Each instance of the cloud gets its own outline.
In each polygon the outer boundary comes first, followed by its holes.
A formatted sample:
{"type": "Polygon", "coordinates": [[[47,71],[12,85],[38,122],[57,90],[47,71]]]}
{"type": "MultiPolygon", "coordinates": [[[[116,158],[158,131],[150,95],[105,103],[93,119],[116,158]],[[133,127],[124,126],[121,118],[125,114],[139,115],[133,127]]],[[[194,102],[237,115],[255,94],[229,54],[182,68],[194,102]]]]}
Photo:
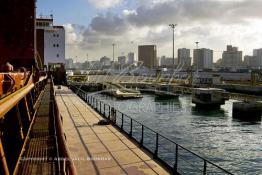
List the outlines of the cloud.
{"type": "Polygon", "coordinates": [[[122,3],[124,1],[122,0],[88,0],[89,3],[95,7],[99,9],[105,9],[114,7],[122,3]]]}
{"type": "Polygon", "coordinates": [[[175,31],[175,48],[185,47],[195,49],[194,41],[200,41],[200,46],[220,51],[225,49],[226,44],[233,44],[246,49],[251,50],[255,47],[261,47],[262,41],[258,36],[262,36],[261,26],[262,28],[262,11],[258,8],[262,6],[262,1],[258,0],[166,0],[138,0],[141,2],[139,7],[130,9],[126,7],[118,14],[107,12],[109,13],[96,15],[87,27],[70,24],[65,25],[67,33],[67,43],[74,44],[84,52],[89,52],[90,58],[98,58],[105,55],[110,56],[112,51],[112,43],[116,43],[116,56],[122,52],[128,52],[136,49],[137,45],[146,44],[156,44],[158,49],[159,56],[163,55],[170,56],[172,47],[172,31],[168,24],[173,23],[179,24],[175,31]]]}
{"type": "Polygon", "coordinates": [[[202,23],[213,22],[229,24],[230,23],[243,23],[247,20],[251,18],[258,18],[262,17],[262,11],[257,7],[262,7],[262,1],[258,0],[254,0],[250,1],[246,0],[238,1],[232,1],[210,0],[174,0],[172,1],[166,1],[159,3],[155,3],[152,5],[147,5],[141,6],[137,8],[136,13],[129,14],[127,18],[130,22],[138,26],[149,25],[154,25],[167,24],[173,22],[181,24],[196,23],[202,23]]]}
{"type": "Polygon", "coordinates": [[[113,13],[108,13],[105,15],[99,15],[93,18],[90,24],[90,28],[95,31],[100,33],[112,35],[120,34],[127,29],[127,25],[124,19],[116,15],[111,14],[113,13]]]}
{"type": "Polygon", "coordinates": [[[124,11],[123,9],[123,15],[126,16],[133,14],[136,14],[136,11],[134,10],[129,10],[125,9],[124,11]]]}
{"type": "Polygon", "coordinates": [[[64,26],[66,33],[66,44],[69,45],[74,45],[80,43],[82,39],[80,38],[82,38],[80,34],[79,36],[79,32],[77,30],[77,26],[72,24],[66,24],[62,25],[64,26]]]}

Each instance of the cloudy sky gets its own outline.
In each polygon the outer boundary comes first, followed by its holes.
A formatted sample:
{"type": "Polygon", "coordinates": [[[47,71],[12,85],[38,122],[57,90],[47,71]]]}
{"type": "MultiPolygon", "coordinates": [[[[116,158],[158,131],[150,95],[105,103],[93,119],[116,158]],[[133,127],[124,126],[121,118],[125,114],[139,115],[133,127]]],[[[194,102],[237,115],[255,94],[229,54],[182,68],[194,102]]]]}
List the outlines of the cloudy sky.
{"type": "Polygon", "coordinates": [[[262,48],[262,0],[37,0],[37,14],[49,15],[51,12],[54,16],[55,24],[64,26],[66,30],[66,58],[77,58],[80,62],[86,60],[88,54],[89,60],[95,60],[105,55],[112,58],[112,43],[116,43],[116,56],[125,55],[130,51],[137,52],[137,46],[145,44],[157,44],[157,56],[172,56],[172,29],[167,25],[171,23],[178,24],[175,30],[175,55],[177,49],[185,47],[192,49],[196,48],[195,41],[199,41],[199,47],[204,48],[209,48],[215,51],[215,60],[221,57],[221,51],[225,50],[227,44],[231,44],[239,47],[239,49],[244,51],[244,54],[252,54],[253,48],[262,48]]]}

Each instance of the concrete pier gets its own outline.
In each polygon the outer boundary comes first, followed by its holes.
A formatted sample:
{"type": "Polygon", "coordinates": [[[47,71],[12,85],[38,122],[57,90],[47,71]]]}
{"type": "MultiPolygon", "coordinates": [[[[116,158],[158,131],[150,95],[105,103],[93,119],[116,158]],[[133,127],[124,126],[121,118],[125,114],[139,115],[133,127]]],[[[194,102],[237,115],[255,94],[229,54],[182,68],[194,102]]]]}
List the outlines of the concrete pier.
{"type": "Polygon", "coordinates": [[[63,119],[63,127],[69,151],[72,158],[78,174],[88,175],[97,174],[112,174],[116,175],[121,174],[135,174],[137,175],[154,174],[164,175],[170,173],[165,169],[148,154],[137,145],[111,125],[96,125],[103,118],[90,107],[75,94],[66,87],[62,87],[62,89],[56,89],[56,98],[61,116],[63,119]]]}
{"type": "Polygon", "coordinates": [[[256,102],[234,102],[233,105],[233,117],[248,120],[252,120],[261,119],[262,113],[262,103],[256,102]]]}

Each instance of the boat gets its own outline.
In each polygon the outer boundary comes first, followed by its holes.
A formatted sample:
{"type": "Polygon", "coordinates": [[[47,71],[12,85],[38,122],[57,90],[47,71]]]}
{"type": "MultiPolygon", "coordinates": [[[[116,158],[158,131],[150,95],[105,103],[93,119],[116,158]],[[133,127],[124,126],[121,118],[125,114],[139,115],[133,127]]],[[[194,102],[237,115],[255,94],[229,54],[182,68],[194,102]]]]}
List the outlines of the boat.
{"type": "Polygon", "coordinates": [[[133,90],[125,90],[127,89],[123,90],[117,89],[117,90],[113,92],[114,96],[121,99],[125,99],[136,98],[141,98],[143,97],[141,93],[139,92],[141,91],[133,90]]]}
{"type": "Polygon", "coordinates": [[[225,90],[216,88],[194,88],[192,92],[192,103],[195,103],[196,105],[196,107],[221,107],[219,106],[225,104],[225,100],[229,99],[228,98],[228,94],[225,90]]]}

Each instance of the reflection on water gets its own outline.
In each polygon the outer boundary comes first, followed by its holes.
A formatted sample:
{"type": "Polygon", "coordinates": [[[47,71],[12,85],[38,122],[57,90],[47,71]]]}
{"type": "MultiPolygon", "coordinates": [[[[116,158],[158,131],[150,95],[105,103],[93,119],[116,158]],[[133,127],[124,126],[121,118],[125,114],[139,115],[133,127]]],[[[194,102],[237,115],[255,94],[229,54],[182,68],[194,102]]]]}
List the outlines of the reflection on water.
{"type": "Polygon", "coordinates": [[[227,114],[223,108],[217,109],[211,109],[197,108],[194,106],[192,106],[191,110],[191,114],[194,115],[200,115],[208,117],[223,117],[227,116],[227,114]]]}
{"type": "Polygon", "coordinates": [[[262,174],[262,132],[261,121],[249,122],[232,118],[232,101],[227,101],[226,104],[221,106],[221,109],[213,110],[200,110],[195,108],[194,104],[191,103],[191,96],[189,95],[181,96],[177,99],[162,101],[155,100],[155,96],[147,94],[142,99],[122,100],[118,100],[111,97],[100,95],[96,95],[107,103],[114,106],[122,112],[141,122],[146,125],[191,150],[214,162],[235,174],[262,174]]]}

